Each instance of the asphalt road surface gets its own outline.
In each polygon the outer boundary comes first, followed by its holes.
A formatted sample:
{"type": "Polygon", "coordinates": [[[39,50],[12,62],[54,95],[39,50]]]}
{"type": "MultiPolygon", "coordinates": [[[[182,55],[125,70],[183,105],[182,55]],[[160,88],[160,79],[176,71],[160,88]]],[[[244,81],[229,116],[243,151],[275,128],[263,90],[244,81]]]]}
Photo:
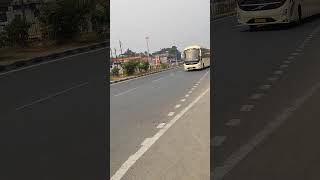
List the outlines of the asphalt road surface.
{"type": "Polygon", "coordinates": [[[107,49],[98,50],[72,56],[47,63],[42,63],[37,65],[0,74],[0,120],[0,141],[1,145],[0,152],[0,179],[12,180],[21,179],[45,180],[96,179],[106,179],[106,164],[107,158],[105,150],[106,140],[105,136],[106,120],[109,114],[106,114],[107,99],[106,85],[108,85],[106,75],[107,49]]]}
{"type": "Polygon", "coordinates": [[[229,17],[214,22],[212,30],[215,67],[213,82],[214,96],[214,112],[210,115],[213,117],[211,133],[211,177],[215,180],[265,180],[270,179],[277,180],[288,179],[292,180],[305,179],[319,179],[320,155],[320,145],[317,138],[320,134],[319,128],[320,80],[320,54],[319,50],[320,44],[320,17],[309,18],[305,23],[299,26],[283,26],[277,27],[271,26],[259,29],[255,31],[250,31],[245,27],[236,26],[235,17],[229,17]]]}
{"type": "Polygon", "coordinates": [[[111,118],[110,151],[111,160],[110,165],[110,172],[114,180],[119,179],[176,179],[183,176],[189,175],[198,179],[209,179],[209,110],[210,102],[209,97],[210,77],[209,68],[200,71],[184,72],[182,68],[178,68],[149,76],[125,82],[112,85],[110,91],[111,118]],[[192,171],[193,167],[197,167],[192,171]]]}

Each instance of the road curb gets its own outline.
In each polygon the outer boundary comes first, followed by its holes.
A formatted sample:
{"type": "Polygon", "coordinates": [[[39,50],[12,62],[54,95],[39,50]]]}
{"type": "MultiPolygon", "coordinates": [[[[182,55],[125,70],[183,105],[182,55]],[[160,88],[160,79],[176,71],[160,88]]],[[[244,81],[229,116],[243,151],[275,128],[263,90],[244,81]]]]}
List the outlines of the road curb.
{"type": "Polygon", "coordinates": [[[177,66],[179,67],[174,67],[158,71],[148,73],[132,77],[119,80],[114,81],[110,81],[110,84],[114,84],[120,82],[129,80],[141,77],[146,76],[153,74],[154,74],[166,71],[174,69],[181,67],[182,66],[177,66]]]}
{"type": "Polygon", "coordinates": [[[92,50],[94,50],[105,47],[108,47],[109,43],[109,41],[105,41],[103,42],[97,43],[89,45],[79,47],[75,48],[68,49],[64,51],[56,53],[48,54],[50,55],[41,56],[25,59],[17,60],[16,62],[9,64],[4,65],[0,65],[0,72],[4,72],[32,65],[42,62],[47,61],[53,60],[59,58],[66,57],[71,55],[75,55],[81,53],[88,52],[92,50]]]}

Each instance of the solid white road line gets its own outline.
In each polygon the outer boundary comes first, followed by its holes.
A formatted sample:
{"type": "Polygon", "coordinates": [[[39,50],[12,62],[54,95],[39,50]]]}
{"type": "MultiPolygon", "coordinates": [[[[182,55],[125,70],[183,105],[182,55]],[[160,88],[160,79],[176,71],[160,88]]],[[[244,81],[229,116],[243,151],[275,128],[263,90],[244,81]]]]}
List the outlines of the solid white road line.
{"type": "Polygon", "coordinates": [[[139,88],[137,87],[135,88],[133,88],[128,90],[115,95],[113,96],[120,96],[128,93],[137,89],[139,88]]]}
{"type": "Polygon", "coordinates": [[[152,139],[150,138],[146,138],[141,144],[141,146],[146,146],[144,145],[148,144],[148,142],[152,139]]]}
{"type": "Polygon", "coordinates": [[[226,136],[215,136],[212,140],[211,145],[212,143],[212,146],[216,147],[221,146],[224,141],[226,140],[226,136]]]}
{"type": "Polygon", "coordinates": [[[138,151],[128,158],[128,160],[124,162],[121,166],[116,172],[110,179],[111,180],[120,180],[126,173],[135,163],[138,159],[139,160],[146,151],[151,148],[152,145],[166,132],[170,127],[176,123],[176,121],[180,119],[185,113],[189,111],[189,109],[193,107],[199,100],[209,92],[210,88],[208,88],[202,93],[192,102],[185,108],[179,113],[171,120],[151,138],[146,141],[143,145],[138,151]]]}
{"type": "Polygon", "coordinates": [[[20,110],[33,105],[44,101],[54,97],[68,92],[74,89],[82,87],[88,84],[88,82],[84,82],[86,83],[83,83],[76,85],[72,87],[59,92],[53,94],[46,97],[40,99],[28,104],[26,104],[17,108],[16,107],[16,111],[20,110]]]}
{"type": "Polygon", "coordinates": [[[253,110],[254,106],[255,105],[243,105],[240,110],[240,111],[244,112],[248,112],[253,110]]]}
{"type": "Polygon", "coordinates": [[[301,97],[295,101],[295,103],[290,107],[286,109],[274,120],[264,127],[264,129],[257,134],[246,144],[240,147],[240,149],[229,156],[223,164],[222,166],[218,167],[215,168],[213,172],[213,179],[217,180],[221,180],[228,173],[241,161],[262,142],[271,134],[279,128],[289,117],[307,101],[315,93],[320,89],[320,83],[318,83],[314,86],[307,92],[301,97]]]}
{"type": "Polygon", "coordinates": [[[156,127],[159,129],[163,128],[164,127],[166,123],[161,123],[156,127]]]}
{"type": "Polygon", "coordinates": [[[198,83],[204,79],[205,77],[210,71],[208,70],[200,79],[198,83]]]}
{"type": "Polygon", "coordinates": [[[235,126],[239,125],[241,120],[239,119],[233,119],[229,120],[226,124],[226,126],[235,126]]]}

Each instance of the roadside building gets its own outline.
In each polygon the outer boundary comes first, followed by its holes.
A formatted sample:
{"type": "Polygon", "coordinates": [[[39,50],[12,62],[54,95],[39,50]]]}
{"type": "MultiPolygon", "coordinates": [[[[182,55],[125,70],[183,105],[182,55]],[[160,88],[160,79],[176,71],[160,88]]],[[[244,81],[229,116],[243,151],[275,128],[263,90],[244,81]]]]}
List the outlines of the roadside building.
{"type": "Polygon", "coordinates": [[[170,48],[164,48],[159,51],[158,51],[151,54],[156,57],[161,60],[159,61],[162,63],[173,63],[177,61],[181,61],[181,54],[178,50],[177,47],[173,46],[170,48]]]}

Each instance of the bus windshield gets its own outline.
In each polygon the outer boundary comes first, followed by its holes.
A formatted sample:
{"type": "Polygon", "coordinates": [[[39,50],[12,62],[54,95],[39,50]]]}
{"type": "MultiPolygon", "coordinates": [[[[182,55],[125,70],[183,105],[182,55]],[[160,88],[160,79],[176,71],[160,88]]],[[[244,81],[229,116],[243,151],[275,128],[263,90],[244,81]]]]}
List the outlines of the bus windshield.
{"type": "Polygon", "coordinates": [[[258,4],[273,3],[279,3],[281,4],[285,2],[287,0],[238,0],[238,2],[240,5],[247,4],[258,4]]]}
{"type": "Polygon", "coordinates": [[[200,59],[200,50],[198,49],[189,49],[184,52],[185,54],[185,61],[199,61],[200,59]]]}

